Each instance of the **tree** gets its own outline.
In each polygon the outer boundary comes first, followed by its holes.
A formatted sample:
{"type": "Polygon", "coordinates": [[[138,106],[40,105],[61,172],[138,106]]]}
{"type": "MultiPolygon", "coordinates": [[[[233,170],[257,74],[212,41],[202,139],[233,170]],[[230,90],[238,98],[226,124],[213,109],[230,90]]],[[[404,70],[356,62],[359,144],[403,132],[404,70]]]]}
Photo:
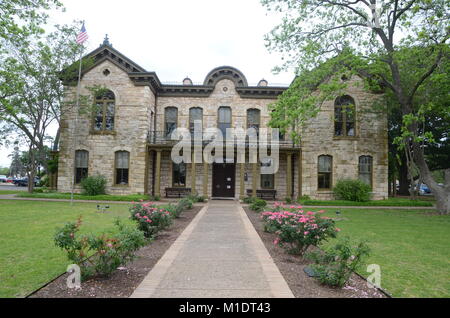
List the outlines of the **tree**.
{"type": "MultiPolygon", "coordinates": [[[[282,67],[296,66],[299,73],[307,73],[314,78],[305,81],[304,76],[298,78],[277,103],[276,108],[282,109],[282,113],[299,114],[297,121],[300,125],[308,115],[314,115],[323,100],[334,97],[344,88],[330,75],[348,72],[356,74],[364,79],[367,85],[373,89],[384,89],[391,94],[398,104],[402,118],[401,135],[396,141],[401,143],[420,173],[421,177],[436,196],[438,212],[450,214],[450,168],[445,170],[445,184],[441,188],[434,179],[429,167],[425,153],[426,146],[434,140],[431,132],[421,129],[428,114],[437,114],[441,108],[449,105],[437,105],[418,98],[432,80],[438,81],[440,87],[446,87],[445,93],[449,91],[449,76],[432,77],[449,57],[450,11],[449,0],[388,0],[384,1],[372,0],[261,0],[269,10],[273,9],[286,14],[283,20],[266,38],[270,49],[288,53],[288,59],[282,67]],[[310,96],[313,88],[321,92],[315,96],[310,96]],[[411,65],[406,65],[405,61],[413,61],[411,65]]],[[[290,125],[289,121],[284,121],[275,114],[275,124],[290,125]]]]}
{"type": "MultiPolygon", "coordinates": [[[[3,56],[3,72],[0,76],[5,81],[9,78],[14,78],[17,84],[7,97],[0,99],[0,120],[2,124],[2,137],[6,138],[12,134],[21,137],[28,144],[29,160],[27,165],[29,178],[33,180],[37,162],[42,162],[46,153],[45,148],[45,142],[48,141],[47,130],[50,124],[55,121],[59,122],[61,106],[64,94],[64,88],[62,82],[66,77],[73,77],[73,69],[69,66],[73,64],[82,48],[75,41],[79,26],[56,26],[56,31],[32,41],[25,41],[21,43],[13,42],[9,43],[8,54],[3,56]],[[61,72],[64,68],[67,71],[61,72]]],[[[29,182],[29,191],[33,191],[33,184],[29,182]]]]}

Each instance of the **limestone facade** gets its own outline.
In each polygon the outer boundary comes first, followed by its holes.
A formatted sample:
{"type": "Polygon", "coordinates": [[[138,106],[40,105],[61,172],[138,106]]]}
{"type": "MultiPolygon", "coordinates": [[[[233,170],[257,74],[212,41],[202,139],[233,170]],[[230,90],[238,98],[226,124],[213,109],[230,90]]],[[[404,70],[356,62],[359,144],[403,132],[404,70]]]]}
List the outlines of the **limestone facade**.
{"type": "MultiPolygon", "coordinates": [[[[153,139],[160,136],[165,130],[165,108],[175,106],[178,110],[176,127],[189,128],[189,110],[194,106],[202,109],[203,129],[217,127],[219,107],[226,106],[231,107],[231,126],[237,128],[247,128],[247,109],[260,109],[260,127],[267,127],[270,119],[269,105],[287,88],[266,86],[248,86],[243,74],[231,67],[216,68],[208,75],[203,85],[192,85],[190,81],[184,81],[185,85],[163,85],[154,73],[146,71],[114,49],[109,44],[105,44],[88,55],[96,62],[82,74],[80,95],[85,96],[93,95],[89,88],[100,86],[112,91],[115,97],[114,129],[95,131],[93,127],[93,116],[89,106],[80,105],[81,112],[74,106],[64,106],[61,121],[61,136],[58,178],[58,191],[70,192],[75,175],[75,150],[85,150],[89,154],[88,175],[103,175],[108,179],[107,192],[113,194],[150,194],[164,196],[166,188],[173,188],[173,164],[170,157],[171,143],[153,139]],[[129,152],[128,180],[126,184],[117,185],[115,153],[119,151],[129,152]]],[[[351,78],[346,94],[354,98],[356,110],[356,133],[354,137],[334,137],[334,101],[326,102],[319,113],[301,133],[302,141],[300,146],[287,143],[280,147],[279,168],[273,179],[277,199],[305,195],[319,199],[333,199],[331,190],[318,190],[318,156],[323,155],[332,155],[332,184],[343,178],[358,179],[359,156],[372,156],[372,178],[373,198],[378,199],[386,198],[388,193],[387,120],[385,115],[373,111],[371,105],[376,95],[362,89],[359,78],[351,78]],[[286,161],[291,158],[291,165],[286,161]]],[[[185,187],[192,189],[201,195],[213,196],[214,178],[212,164],[196,163],[194,185],[192,182],[192,163],[186,166],[185,187]]],[[[242,169],[238,162],[234,168],[234,197],[238,198],[253,190],[254,184],[259,191],[261,187],[259,165],[254,169],[252,164],[246,163],[242,169]]],[[[67,86],[67,100],[73,102],[77,87],[67,86]]],[[[81,192],[80,185],[74,185],[75,191],[81,192]]]]}

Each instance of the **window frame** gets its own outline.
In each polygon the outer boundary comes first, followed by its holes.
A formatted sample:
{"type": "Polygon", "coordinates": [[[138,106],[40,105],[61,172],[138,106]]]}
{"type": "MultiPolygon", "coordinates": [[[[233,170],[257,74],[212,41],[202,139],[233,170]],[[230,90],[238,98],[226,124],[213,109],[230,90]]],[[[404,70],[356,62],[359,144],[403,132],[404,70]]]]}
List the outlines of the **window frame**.
{"type": "Polygon", "coordinates": [[[97,134],[108,133],[114,133],[116,126],[116,97],[113,91],[108,88],[102,95],[96,96],[94,101],[96,108],[101,103],[102,125],[101,129],[96,130],[96,123],[98,112],[98,108],[94,109],[93,113],[92,126],[92,132],[97,134]],[[112,117],[113,121],[113,129],[106,129],[106,123],[108,108],[108,103],[113,103],[114,108],[112,117]],[[109,94],[113,96],[109,99],[104,98],[109,94]]]}
{"type": "Polygon", "coordinates": [[[74,166],[74,184],[78,185],[81,184],[82,180],[87,177],[89,176],[89,151],[81,149],[75,151],[74,166]],[[86,153],[87,155],[87,166],[86,168],[77,166],[77,154],[79,154],[80,153],[86,153]],[[83,173],[81,173],[81,175],[85,174],[84,178],[82,176],[78,182],[78,169],[80,169],[87,170],[83,173]]]}
{"type": "Polygon", "coordinates": [[[373,190],[373,156],[369,155],[363,155],[358,157],[358,179],[364,182],[361,178],[361,176],[362,174],[371,176],[370,177],[370,183],[368,184],[373,190]],[[363,159],[364,158],[369,158],[370,160],[370,166],[369,164],[370,171],[368,172],[361,172],[361,159],[363,159]]]}
{"type": "Polygon", "coordinates": [[[192,117],[191,115],[191,111],[196,110],[200,110],[201,116],[202,130],[203,128],[203,108],[201,107],[191,107],[189,110],[189,130],[192,136],[193,136],[194,132],[194,121],[191,121],[192,117]]]}
{"type": "Polygon", "coordinates": [[[172,170],[172,187],[175,188],[186,188],[187,170],[187,166],[185,162],[180,162],[182,163],[177,164],[173,162],[172,161],[172,166],[171,164],[172,170]],[[175,170],[174,166],[184,165],[184,185],[178,184],[175,183],[175,170]]]}
{"type": "MultiPolygon", "coordinates": [[[[220,121],[220,116],[219,116],[221,108],[222,109],[227,109],[229,110],[230,118],[229,127],[226,128],[232,128],[232,124],[233,118],[232,108],[229,106],[221,106],[218,108],[217,115],[217,128],[223,132],[221,133],[224,133],[221,129],[220,126],[221,122],[220,121]]],[[[225,141],[226,136],[226,130],[223,136],[223,137],[225,141]]],[[[223,124],[228,124],[224,122],[223,124]]]]}
{"type": "Polygon", "coordinates": [[[164,137],[168,138],[169,137],[170,139],[170,136],[174,130],[172,130],[169,134],[168,131],[168,125],[166,124],[170,123],[167,121],[167,114],[168,110],[175,110],[176,112],[176,118],[174,122],[169,122],[175,124],[175,129],[179,128],[178,127],[178,116],[179,110],[178,112],[178,107],[173,106],[169,106],[164,108],[164,137]]]}
{"type": "Polygon", "coordinates": [[[130,171],[131,155],[129,151],[123,150],[119,150],[114,152],[114,186],[119,187],[128,187],[130,184],[130,171]],[[127,153],[128,155],[128,160],[127,165],[128,163],[128,167],[127,169],[123,168],[118,168],[117,165],[117,161],[118,157],[117,157],[119,153],[127,153]],[[118,170],[128,170],[127,173],[127,183],[118,183],[118,170]]]}
{"type": "Polygon", "coordinates": [[[356,115],[356,101],[352,96],[348,95],[343,95],[336,98],[334,104],[334,130],[333,134],[335,138],[355,138],[357,135],[356,122],[357,124],[356,115]],[[342,126],[341,128],[342,134],[340,135],[336,135],[336,124],[341,122],[342,126]],[[349,123],[353,123],[353,135],[348,135],[347,124],[349,123]],[[348,116],[347,109],[353,110],[353,121],[348,121],[348,116]],[[343,120],[338,122],[336,119],[337,111],[340,108],[342,119],[343,120]],[[346,98],[350,100],[351,104],[344,104],[339,100],[346,98]]]}
{"type": "Polygon", "coordinates": [[[317,187],[318,191],[329,191],[332,189],[333,185],[333,156],[329,155],[319,155],[317,161],[317,187]],[[330,170],[331,171],[327,172],[320,171],[320,163],[319,165],[320,159],[321,157],[330,158],[330,170]],[[320,188],[320,184],[319,179],[321,174],[329,174],[329,187],[327,188],[320,188]]]}
{"type": "Polygon", "coordinates": [[[252,128],[256,125],[250,126],[249,115],[250,112],[256,112],[258,115],[258,122],[256,132],[257,130],[257,136],[259,136],[259,131],[261,127],[261,110],[257,108],[248,108],[246,112],[246,117],[247,129],[252,128]]]}

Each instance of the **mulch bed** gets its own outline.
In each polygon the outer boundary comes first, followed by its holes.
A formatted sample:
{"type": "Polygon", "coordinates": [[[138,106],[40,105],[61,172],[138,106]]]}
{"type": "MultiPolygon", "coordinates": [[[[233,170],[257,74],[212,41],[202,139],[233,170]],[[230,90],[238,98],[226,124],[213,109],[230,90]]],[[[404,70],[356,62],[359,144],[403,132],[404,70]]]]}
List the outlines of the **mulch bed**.
{"type": "Polygon", "coordinates": [[[264,232],[263,227],[263,223],[259,215],[261,214],[251,211],[246,205],[244,209],[270,254],[290,288],[296,298],[385,298],[387,296],[378,290],[367,286],[366,280],[355,274],[352,275],[347,285],[343,288],[334,288],[323,285],[313,278],[309,277],[304,271],[305,267],[313,262],[288,254],[283,249],[274,245],[273,243],[276,237],[276,234],[264,232]]]}
{"type": "Polygon", "coordinates": [[[44,287],[29,296],[31,298],[121,298],[130,296],[172,244],[197,214],[203,206],[195,206],[190,210],[184,211],[180,218],[176,219],[168,230],[160,232],[154,241],[150,244],[140,249],[137,253],[137,258],[126,266],[117,270],[109,278],[94,278],[81,283],[81,289],[77,290],[67,288],[66,281],[69,274],[64,274],[44,287]]]}

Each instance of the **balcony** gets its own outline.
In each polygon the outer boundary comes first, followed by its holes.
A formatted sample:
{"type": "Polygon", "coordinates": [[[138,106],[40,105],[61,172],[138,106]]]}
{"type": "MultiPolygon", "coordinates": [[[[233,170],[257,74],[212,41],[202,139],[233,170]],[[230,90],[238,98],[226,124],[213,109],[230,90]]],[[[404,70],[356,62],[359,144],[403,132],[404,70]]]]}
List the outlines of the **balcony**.
{"type": "MultiPolygon", "coordinates": [[[[168,134],[164,131],[149,131],[147,141],[150,146],[154,146],[171,147],[178,143],[180,140],[173,140],[170,138],[170,134],[168,134]]],[[[282,138],[279,139],[279,149],[299,149],[300,147],[299,143],[294,143],[290,137],[286,135],[282,138]]],[[[203,147],[215,140],[213,136],[212,138],[210,134],[203,133],[203,138],[196,138],[201,140],[200,142],[203,147]]],[[[247,137],[245,143],[245,148],[257,146],[257,142],[256,144],[249,142],[247,137]]],[[[193,146],[195,142],[194,137],[194,133],[191,133],[191,143],[193,146]]],[[[271,147],[270,139],[267,137],[268,143],[268,147],[271,147]]],[[[237,142],[235,139],[234,145],[237,146],[237,142]]]]}

